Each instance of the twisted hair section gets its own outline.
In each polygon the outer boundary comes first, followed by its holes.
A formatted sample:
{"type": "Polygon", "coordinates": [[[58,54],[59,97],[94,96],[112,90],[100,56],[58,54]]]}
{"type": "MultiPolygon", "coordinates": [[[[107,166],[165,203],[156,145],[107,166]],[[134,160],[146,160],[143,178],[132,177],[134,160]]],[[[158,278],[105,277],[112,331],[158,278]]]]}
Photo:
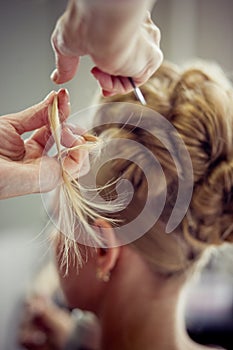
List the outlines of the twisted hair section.
{"type": "MultiPolygon", "coordinates": [[[[192,199],[187,213],[178,228],[168,237],[161,227],[161,223],[166,222],[167,216],[175,202],[177,194],[177,170],[167,148],[156,139],[142,129],[128,125],[118,126],[114,124],[114,115],[119,114],[117,103],[107,107],[104,102],[127,102],[138,103],[133,93],[123,96],[115,96],[105,100],[96,117],[104,121],[104,126],[95,128],[95,132],[102,137],[110,138],[117,134],[123,138],[129,138],[141,143],[154,153],[162,166],[166,176],[167,190],[167,202],[159,223],[133,244],[157,270],[170,274],[184,270],[195,262],[207,247],[233,241],[233,87],[220,68],[216,64],[205,62],[197,62],[180,69],[174,65],[165,62],[151,79],[141,88],[149,107],[163,115],[176,128],[188,151],[192,161],[194,182],[192,199]]],[[[129,162],[122,159],[112,163],[112,174],[124,176],[133,183],[136,193],[134,200],[140,202],[146,188],[146,180],[143,176],[143,170],[129,162]]],[[[155,171],[155,187],[159,180],[155,171]]],[[[154,196],[158,195],[155,190],[154,196]]],[[[127,212],[128,218],[131,214],[127,212]]],[[[183,171],[187,170],[184,166],[183,171]]]]}
{"type": "Polygon", "coordinates": [[[59,204],[56,216],[56,229],[60,234],[60,238],[53,233],[52,237],[56,239],[60,248],[60,266],[67,274],[69,264],[75,262],[79,265],[82,264],[82,258],[77,243],[81,241],[84,244],[95,247],[105,245],[104,238],[97,235],[95,228],[92,225],[96,219],[102,219],[108,221],[113,225],[117,224],[115,220],[104,213],[111,211],[119,210],[119,205],[108,203],[107,209],[105,204],[97,202],[95,199],[99,192],[105,190],[111,184],[106,184],[100,188],[84,188],[80,183],[76,175],[70,173],[64,166],[63,158],[73,151],[89,150],[90,154],[92,150],[101,149],[101,140],[94,135],[84,134],[83,137],[87,142],[70,148],[62,149],[61,142],[61,133],[62,127],[60,123],[57,96],[55,96],[53,103],[49,111],[49,122],[52,134],[57,150],[57,158],[60,164],[61,170],[61,183],[57,188],[56,198],[59,204]],[[74,253],[73,256],[70,255],[71,247],[74,253]]]}

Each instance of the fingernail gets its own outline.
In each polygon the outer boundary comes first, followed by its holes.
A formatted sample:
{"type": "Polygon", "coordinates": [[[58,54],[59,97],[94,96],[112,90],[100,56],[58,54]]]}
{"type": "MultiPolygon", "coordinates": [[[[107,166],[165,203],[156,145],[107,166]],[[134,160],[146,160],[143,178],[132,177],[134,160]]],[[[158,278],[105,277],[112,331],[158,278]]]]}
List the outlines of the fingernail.
{"type": "Polygon", "coordinates": [[[106,97],[110,97],[115,95],[116,93],[115,92],[111,92],[106,90],[103,90],[102,93],[103,96],[106,97]]]}
{"type": "Polygon", "coordinates": [[[98,71],[95,71],[94,68],[91,72],[91,73],[95,79],[99,82],[99,80],[100,76],[98,71]]]}
{"type": "Polygon", "coordinates": [[[94,77],[95,78],[98,80],[96,74],[95,73],[91,71],[91,73],[94,77]]]}
{"type": "Polygon", "coordinates": [[[61,88],[60,90],[59,88],[58,94],[63,94],[67,96],[68,97],[69,97],[69,93],[67,89],[63,88],[61,88]]]}
{"type": "Polygon", "coordinates": [[[51,80],[55,82],[56,83],[58,79],[58,72],[56,68],[51,74],[50,76],[51,80]]]}
{"type": "Polygon", "coordinates": [[[91,73],[95,76],[97,72],[96,71],[96,67],[94,67],[91,69],[91,73]]]}

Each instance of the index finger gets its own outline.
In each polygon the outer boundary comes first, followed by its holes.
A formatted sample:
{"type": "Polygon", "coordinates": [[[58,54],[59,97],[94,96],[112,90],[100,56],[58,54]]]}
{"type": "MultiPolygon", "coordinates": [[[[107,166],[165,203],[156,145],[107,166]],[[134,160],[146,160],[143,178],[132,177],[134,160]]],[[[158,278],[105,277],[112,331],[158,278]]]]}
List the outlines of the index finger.
{"type": "Polygon", "coordinates": [[[23,111],[6,116],[5,117],[8,121],[16,130],[20,135],[26,132],[35,130],[40,128],[45,125],[48,125],[48,107],[51,105],[55,95],[58,94],[58,108],[59,108],[61,123],[69,116],[70,109],[69,100],[69,95],[66,89],[62,89],[57,93],[53,91],[41,102],[31,107],[30,107],[23,111]]]}

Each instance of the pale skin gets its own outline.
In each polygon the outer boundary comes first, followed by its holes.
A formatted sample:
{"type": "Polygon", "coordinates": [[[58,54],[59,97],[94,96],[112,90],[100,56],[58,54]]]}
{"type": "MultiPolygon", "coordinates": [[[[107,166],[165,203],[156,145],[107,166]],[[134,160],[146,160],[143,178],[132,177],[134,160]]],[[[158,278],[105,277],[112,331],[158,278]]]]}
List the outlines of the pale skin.
{"type": "MultiPolygon", "coordinates": [[[[73,307],[79,307],[96,313],[99,318],[102,329],[102,337],[101,350],[109,349],[114,350],[137,350],[142,349],[149,350],[153,349],[168,350],[204,350],[209,348],[196,344],[187,336],[182,311],[178,306],[184,283],[184,277],[170,279],[166,279],[155,273],[136,250],[129,245],[119,247],[94,251],[90,248],[80,247],[87,250],[89,259],[80,270],[78,276],[76,267],[70,267],[68,275],[64,277],[64,271],[60,271],[60,282],[69,304],[73,307]],[[96,277],[97,268],[104,275],[111,273],[110,279],[107,283],[96,277]]],[[[99,220],[96,224],[96,229],[111,228],[111,245],[115,239],[114,231],[105,221],[99,220]]],[[[62,248],[58,245],[57,250],[62,248]]]]}
{"type": "MultiPolygon", "coordinates": [[[[48,118],[49,109],[51,106],[56,93],[58,97],[58,105],[62,124],[68,117],[70,112],[69,97],[68,93],[65,89],[61,89],[58,93],[52,92],[41,102],[23,111],[3,116],[1,116],[0,123],[0,199],[1,199],[33,193],[46,192],[51,190],[57,186],[61,180],[61,168],[59,163],[56,158],[47,156],[47,152],[49,148],[47,143],[51,138],[51,133],[48,118]],[[31,137],[25,141],[21,137],[23,133],[35,130],[31,137]]],[[[68,153],[64,161],[64,165],[67,171],[72,172],[78,171],[84,160],[84,152],[73,151],[68,153]]],[[[65,147],[69,147],[81,144],[85,142],[83,138],[73,132],[69,127],[64,125],[62,133],[62,143],[65,147]]]]}
{"type": "Polygon", "coordinates": [[[55,83],[60,84],[71,80],[75,75],[78,68],[81,56],[89,55],[96,66],[92,69],[92,73],[99,83],[104,96],[127,93],[133,89],[127,77],[132,77],[137,85],[145,83],[149,78],[159,67],[162,62],[163,55],[160,49],[160,31],[152,21],[148,10],[154,2],[150,0],[139,1],[139,0],[116,1],[98,0],[70,0],[64,14],[58,20],[51,39],[55,55],[56,64],[56,68],[51,77],[55,83]]]}
{"type": "MultiPolygon", "coordinates": [[[[160,39],[160,31],[151,20],[147,10],[152,1],[138,1],[135,7],[135,1],[129,0],[123,3],[113,2],[109,5],[105,0],[92,1],[76,0],[70,0],[66,11],[58,21],[52,37],[52,42],[55,54],[57,68],[52,77],[53,81],[58,84],[66,82],[73,78],[78,68],[80,57],[88,54],[96,65],[91,72],[99,82],[105,97],[119,93],[127,93],[133,89],[127,77],[132,76],[136,84],[140,85],[147,81],[154,72],[161,64],[163,55],[159,47],[160,39]]],[[[2,116],[0,122],[0,199],[23,195],[31,193],[46,192],[55,188],[61,179],[61,169],[57,160],[46,156],[44,149],[51,134],[48,125],[48,107],[51,105],[55,92],[42,102],[21,112],[2,116]],[[24,142],[20,135],[26,132],[36,130],[33,136],[24,142]],[[40,167],[42,158],[45,175],[39,179],[40,167]]],[[[69,112],[68,96],[64,89],[58,93],[58,98],[62,121],[67,119],[69,112]]],[[[78,153],[70,152],[65,161],[66,170],[73,172],[79,170],[81,164],[78,153]]],[[[63,136],[64,147],[68,147],[66,139],[72,139],[66,129],[63,136]]],[[[73,138],[72,146],[76,146],[75,142],[85,142],[81,139],[78,141],[73,138]]]]}
{"type": "MultiPolygon", "coordinates": [[[[141,349],[150,350],[154,349],[165,350],[208,350],[212,349],[195,343],[188,337],[185,327],[184,319],[185,291],[185,279],[184,274],[174,278],[165,278],[153,271],[135,248],[129,245],[106,249],[95,249],[79,245],[82,254],[88,255],[88,260],[84,262],[83,267],[79,269],[74,265],[69,266],[68,275],[64,276],[64,271],[60,266],[60,253],[63,248],[62,240],[58,239],[55,243],[56,257],[61,286],[69,306],[73,308],[76,307],[93,312],[98,316],[102,331],[101,350],[109,349],[114,350],[137,350],[141,349]],[[102,278],[110,273],[110,280],[105,282],[102,278]]],[[[32,297],[27,309],[20,336],[20,342],[28,349],[49,350],[55,345],[58,350],[63,348],[75,327],[74,321],[67,312],[41,297],[32,297]],[[43,340],[45,335],[47,340],[40,345],[38,339],[43,340]],[[39,319],[40,325],[34,323],[39,319]]],[[[95,225],[99,233],[108,228],[109,244],[114,245],[115,238],[114,231],[109,224],[102,220],[96,220],[95,225]]]]}

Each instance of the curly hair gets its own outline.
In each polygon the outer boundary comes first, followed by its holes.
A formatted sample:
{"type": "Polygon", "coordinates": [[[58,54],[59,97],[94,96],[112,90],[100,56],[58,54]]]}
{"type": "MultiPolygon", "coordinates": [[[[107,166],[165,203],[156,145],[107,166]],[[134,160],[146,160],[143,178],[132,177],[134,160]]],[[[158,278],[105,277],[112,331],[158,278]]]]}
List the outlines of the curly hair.
{"type": "MultiPolygon", "coordinates": [[[[104,100],[96,117],[103,121],[102,126],[96,127],[94,131],[99,137],[106,138],[116,137],[129,138],[141,143],[156,156],[163,168],[166,177],[168,201],[160,220],[142,237],[131,244],[140,252],[157,271],[169,275],[183,271],[194,264],[207,247],[233,241],[233,87],[220,68],[215,64],[204,62],[199,62],[186,67],[182,70],[170,63],[164,63],[160,68],[141,89],[145,97],[149,107],[162,115],[176,128],[189,153],[193,168],[193,195],[187,212],[178,228],[170,236],[164,233],[163,224],[176,200],[177,192],[177,170],[167,149],[155,138],[140,128],[114,124],[114,115],[121,113],[117,104],[105,104],[105,102],[125,102],[138,103],[133,93],[123,96],[114,96],[104,100]],[[112,121],[108,120],[110,114],[112,121]]],[[[106,182],[113,176],[118,179],[119,175],[130,180],[134,187],[135,192],[134,199],[140,207],[142,196],[147,186],[146,180],[143,176],[143,170],[131,162],[124,160],[119,149],[119,159],[112,161],[109,173],[105,178],[106,182]]],[[[119,214],[121,219],[130,220],[133,216],[134,207],[119,214]]]]}

